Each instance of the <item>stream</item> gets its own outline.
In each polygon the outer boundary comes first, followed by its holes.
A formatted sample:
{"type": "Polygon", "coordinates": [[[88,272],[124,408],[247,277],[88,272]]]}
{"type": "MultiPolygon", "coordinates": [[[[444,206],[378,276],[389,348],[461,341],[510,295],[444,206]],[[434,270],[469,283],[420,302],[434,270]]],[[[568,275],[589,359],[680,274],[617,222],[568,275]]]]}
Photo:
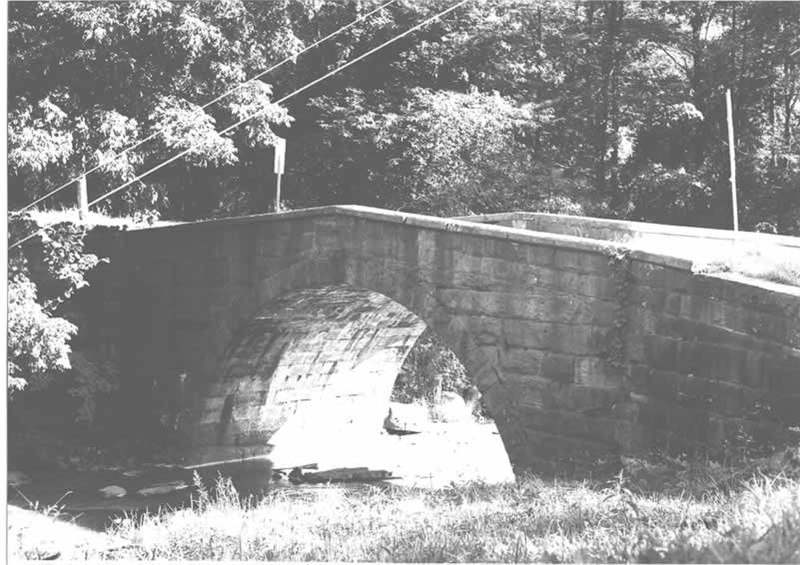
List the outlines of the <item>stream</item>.
{"type": "MultiPolygon", "coordinates": [[[[326,485],[291,484],[288,480],[273,481],[270,461],[255,458],[201,467],[195,469],[161,465],[145,465],[135,470],[118,468],[79,473],[30,473],[30,484],[7,488],[9,504],[22,508],[45,509],[55,504],[60,510],[59,518],[96,531],[104,531],[114,519],[125,515],[173,510],[189,505],[196,490],[193,486],[193,473],[197,472],[205,486],[211,491],[218,476],[229,477],[241,496],[258,496],[270,488],[298,492],[327,488],[326,485]],[[170,493],[145,496],[137,492],[142,489],[170,481],[183,481],[188,487],[170,493]],[[112,485],[124,488],[128,492],[122,498],[105,498],[99,490],[112,485]]],[[[384,483],[405,487],[440,488],[453,484],[479,480],[488,483],[513,482],[514,478],[503,444],[493,424],[465,423],[434,423],[422,434],[403,436],[391,436],[384,433],[349,437],[345,434],[337,443],[296,445],[291,451],[283,450],[282,459],[274,462],[276,468],[313,463],[321,470],[343,467],[364,467],[391,471],[393,479],[384,483]]],[[[363,483],[333,484],[337,488],[360,489],[363,483]]]]}

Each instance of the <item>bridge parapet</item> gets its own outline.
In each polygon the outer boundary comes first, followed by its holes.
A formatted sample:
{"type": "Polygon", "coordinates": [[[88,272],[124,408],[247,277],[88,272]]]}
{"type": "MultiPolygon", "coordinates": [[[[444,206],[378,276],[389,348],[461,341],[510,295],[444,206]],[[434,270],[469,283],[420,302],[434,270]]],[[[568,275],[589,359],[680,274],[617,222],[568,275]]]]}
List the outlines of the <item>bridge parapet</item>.
{"type": "Polygon", "coordinates": [[[568,235],[612,242],[624,245],[633,250],[639,250],[665,256],[679,257],[689,260],[703,268],[708,265],[734,263],[743,260],[765,264],[785,262],[788,258],[800,267],[800,238],[771,234],[741,231],[735,234],[729,230],[711,229],[554,214],[521,212],[512,212],[459,218],[468,221],[513,227],[539,232],[568,235]],[[754,259],[746,259],[749,254],[754,259]]]}

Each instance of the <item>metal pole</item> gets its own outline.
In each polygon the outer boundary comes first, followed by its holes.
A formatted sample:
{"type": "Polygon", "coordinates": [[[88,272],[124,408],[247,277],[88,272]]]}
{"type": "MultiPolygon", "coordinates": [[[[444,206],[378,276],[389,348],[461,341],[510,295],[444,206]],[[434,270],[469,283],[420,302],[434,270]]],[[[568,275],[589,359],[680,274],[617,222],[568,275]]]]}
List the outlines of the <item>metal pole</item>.
{"type": "Polygon", "coordinates": [[[275,205],[274,212],[280,212],[281,187],[281,178],[282,176],[279,172],[277,175],[277,180],[275,198],[275,205]]]}
{"type": "Polygon", "coordinates": [[[88,199],[87,180],[85,175],[77,180],[77,192],[78,214],[80,220],[87,220],[89,210],[88,203],[88,199]]]}
{"type": "Polygon", "coordinates": [[[738,209],[737,198],[736,175],[735,157],[734,134],[731,94],[731,90],[727,89],[726,93],[727,115],[728,137],[730,168],[730,177],[732,196],[733,222],[734,232],[738,232],[738,209]]]}
{"type": "Polygon", "coordinates": [[[280,197],[281,199],[281,177],[284,172],[285,164],[286,140],[278,137],[276,140],[274,147],[274,172],[277,176],[274,212],[280,212],[281,208],[280,197]]]}

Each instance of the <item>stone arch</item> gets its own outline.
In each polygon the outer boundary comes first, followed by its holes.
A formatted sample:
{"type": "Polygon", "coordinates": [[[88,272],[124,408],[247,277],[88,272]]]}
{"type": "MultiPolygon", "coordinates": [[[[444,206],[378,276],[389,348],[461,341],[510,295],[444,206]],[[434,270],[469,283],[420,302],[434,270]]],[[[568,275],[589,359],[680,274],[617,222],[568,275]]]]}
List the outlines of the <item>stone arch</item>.
{"type": "Polygon", "coordinates": [[[398,252],[376,256],[360,254],[354,249],[350,248],[344,278],[347,284],[387,296],[417,315],[456,356],[463,364],[467,374],[480,393],[492,415],[515,472],[540,467],[541,461],[531,448],[525,429],[525,421],[520,416],[519,396],[515,387],[505,387],[509,380],[503,376],[503,326],[497,318],[465,312],[461,303],[460,290],[450,277],[459,276],[449,258],[426,257],[421,259],[419,255],[427,247],[436,254],[441,253],[444,246],[435,238],[441,234],[418,233],[398,252]],[[436,271],[428,269],[429,264],[436,266],[436,271]]]}
{"type": "Polygon", "coordinates": [[[399,222],[383,224],[365,218],[356,223],[359,236],[348,241],[344,282],[387,295],[419,315],[459,358],[489,406],[515,472],[570,472],[601,464],[615,466],[621,451],[621,427],[615,422],[624,392],[618,384],[622,377],[607,370],[604,355],[617,307],[609,277],[608,258],[592,246],[579,249],[555,247],[548,242],[534,241],[522,243],[503,237],[480,237],[469,228],[422,229],[399,222]]]}
{"type": "MultiPolygon", "coordinates": [[[[180,427],[195,441],[212,447],[228,443],[234,457],[245,451],[234,443],[246,444],[247,433],[216,424],[236,417],[237,404],[219,391],[220,367],[247,321],[282,295],[320,286],[344,284],[384,295],[417,315],[460,359],[491,410],[512,465],[519,470],[547,470],[576,458],[590,459],[616,449],[620,430],[613,404],[620,395],[618,377],[603,372],[603,349],[617,309],[608,280],[608,260],[591,244],[565,243],[563,248],[540,236],[497,233],[498,228],[453,225],[440,219],[414,218],[370,211],[337,210],[296,212],[267,220],[253,218],[146,232],[132,238],[126,252],[135,258],[130,279],[136,282],[126,299],[131,320],[138,320],[130,381],[146,383],[157,374],[187,374],[187,408],[181,410],[180,427]]],[[[188,446],[189,459],[208,451],[188,446]]]]}
{"type": "MultiPolygon", "coordinates": [[[[236,331],[218,366],[217,378],[208,384],[190,430],[194,464],[230,460],[242,455],[261,455],[269,452],[271,437],[289,421],[311,434],[355,423],[366,429],[379,430],[386,415],[391,392],[403,361],[428,325],[424,319],[390,297],[372,290],[341,284],[291,291],[267,303],[236,331]]],[[[453,331],[458,325],[440,325],[445,343],[461,346],[461,354],[469,361],[467,340],[453,331]]],[[[433,309],[426,318],[436,320],[437,310],[433,309]]],[[[495,405],[487,398],[491,410],[495,405]]]]}

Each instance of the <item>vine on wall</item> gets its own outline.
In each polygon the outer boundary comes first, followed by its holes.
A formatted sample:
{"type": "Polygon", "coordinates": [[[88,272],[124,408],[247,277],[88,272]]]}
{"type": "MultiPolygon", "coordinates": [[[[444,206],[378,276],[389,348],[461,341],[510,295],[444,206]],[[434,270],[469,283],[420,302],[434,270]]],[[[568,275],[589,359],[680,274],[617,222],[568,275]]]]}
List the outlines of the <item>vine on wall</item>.
{"type": "Polygon", "coordinates": [[[612,279],[614,284],[615,297],[617,305],[607,347],[607,364],[615,370],[622,370],[626,358],[625,343],[625,331],[629,321],[627,308],[630,302],[630,292],[635,278],[630,268],[631,264],[630,249],[618,246],[609,246],[606,250],[612,279]]]}

